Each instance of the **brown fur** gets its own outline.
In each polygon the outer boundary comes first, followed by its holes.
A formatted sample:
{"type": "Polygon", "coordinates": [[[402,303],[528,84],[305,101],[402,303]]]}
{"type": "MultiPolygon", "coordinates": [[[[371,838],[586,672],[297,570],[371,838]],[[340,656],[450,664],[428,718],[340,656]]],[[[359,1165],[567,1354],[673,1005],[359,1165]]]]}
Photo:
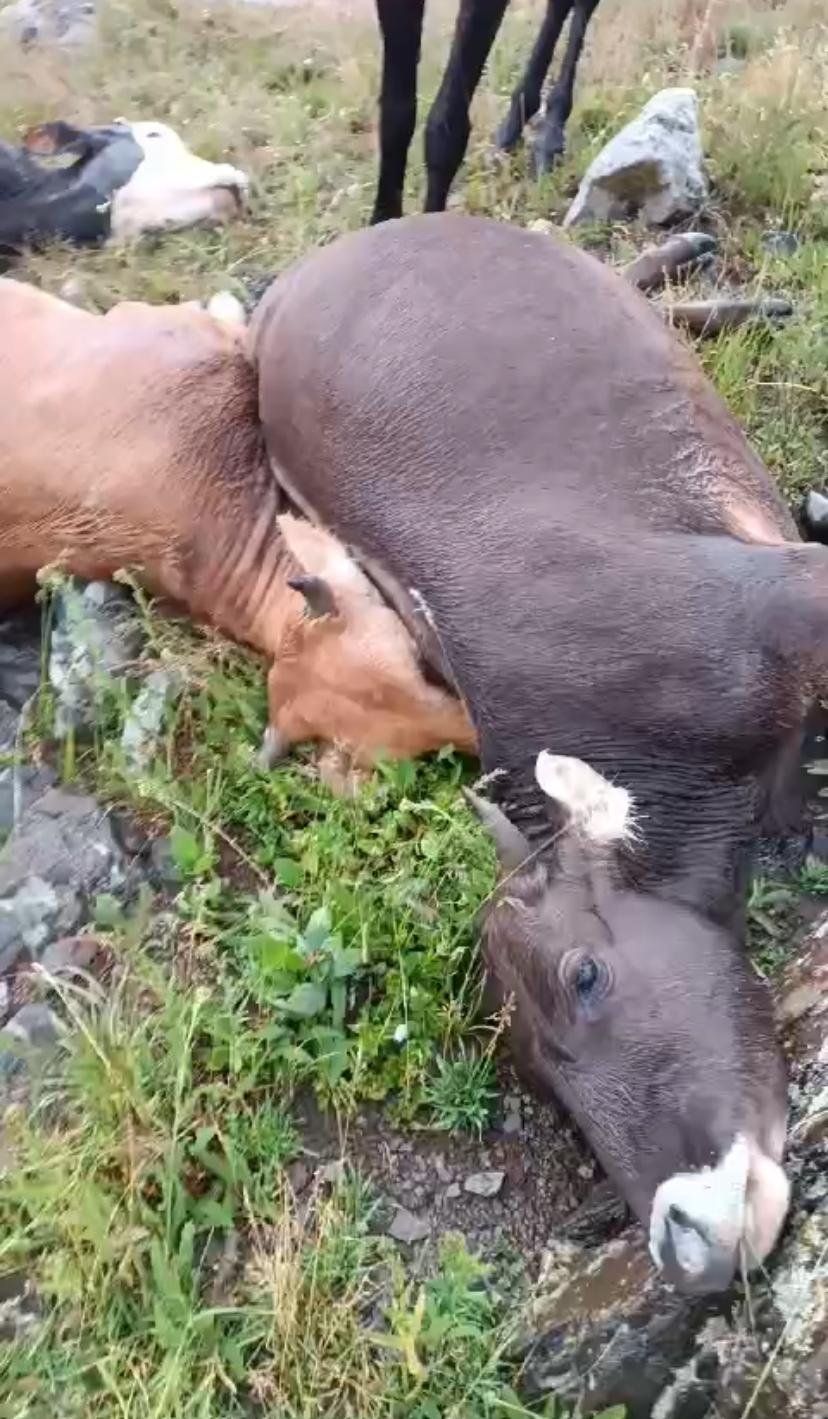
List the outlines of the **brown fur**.
{"type": "Polygon", "coordinates": [[[125,301],[103,316],[87,313],[20,282],[1,280],[0,317],[4,334],[0,358],[0,604],[10,604],[33,590],[37,570],[54,562],[85,578],[108,578],[121,567],[136,567],[148,588],[261,651],[274,663],[269,678],[270,719],[282,745],[317,738],[345,746],[361,763],[381,752],[408,757],[451,743],[472,750],[475,738],[459,701],[424,680],[411,637],[332,536],[286,515],[262,452],[255,378],[243,349],[243,329],[218,320],[195,304],[163,308],[125,301]],[[297,571],[328,578],[336,613],[315,621],[306,616],[302,595],[287,585],[297,571]]]}

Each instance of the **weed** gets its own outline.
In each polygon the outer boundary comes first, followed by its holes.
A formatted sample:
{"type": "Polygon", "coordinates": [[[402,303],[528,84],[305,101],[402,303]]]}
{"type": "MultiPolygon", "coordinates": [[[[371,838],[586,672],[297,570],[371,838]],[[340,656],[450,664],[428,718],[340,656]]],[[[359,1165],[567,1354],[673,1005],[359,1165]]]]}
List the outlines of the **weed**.
{"type": "Polygon", "coordinates": [[[439,1129],[465,1131],[480,1135],[488,1122],[496,1093],[494,1087],[494,1065],[490,1052],[474,1055],[461,1050],[455,1058],[438,1060],[436,1072],[424,1088],[423,1103],[431,1109],[433,1126],[439,1129]]]}

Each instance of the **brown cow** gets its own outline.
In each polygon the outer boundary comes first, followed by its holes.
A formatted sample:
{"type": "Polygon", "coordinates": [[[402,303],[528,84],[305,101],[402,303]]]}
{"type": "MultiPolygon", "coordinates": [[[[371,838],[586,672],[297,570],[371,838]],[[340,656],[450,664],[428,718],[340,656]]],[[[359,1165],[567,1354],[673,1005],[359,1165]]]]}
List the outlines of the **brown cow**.
{"type": "Polygon", "coordinates": [[[798,752],[805,707],[824,671],[828,622],[828,553],[802,544],[772,480],[693,357],[629,283],[582,251],[539,234],[477,218],[440,215],[396,221],[343,237],[286,273],[266,296],[250,327],[260,369],[260,406],[275,472],[297,503],[345,538],[398,605],[433,662],[454,678],[471,710],[495,802],[478,803],[500,850],[506,881],[484,924],[485,953],[494,987],[513,1001],[512,1030],[517,1063],[540,1087],[563,1100],[648,1231],[652,1253],[668,1278],[687,1291],[726,1287],[738,1265],[760,1263],[773,1245],[787,1209],[788,1185],[782,1170],[787,1089],[766,992],[744,951],[744,903],[750,848],[798,752]]]}
{"type": "Polygon", "coordinates": [[[415,756],[449,743],[472,750],[476,740],[459,701],[425,679],[409,634],[333,536],[285,513],[262,451],[254,373],[245,355],[243,322],[218,318],[195,304],[167,308],[124,302],[103,316],[82,311],[25,284],[3,279],[0,283],[0,605],[31,593],[38,568],[57,562],[84,578],[108,578],[120,567],[137,566],[147,587],[260,651],[273,663],[268,682],[270,723],[262,755],[269,763],[296,741],[322,739],[344,747],[362,764],[381,751],[394,756],[415,756]]]}

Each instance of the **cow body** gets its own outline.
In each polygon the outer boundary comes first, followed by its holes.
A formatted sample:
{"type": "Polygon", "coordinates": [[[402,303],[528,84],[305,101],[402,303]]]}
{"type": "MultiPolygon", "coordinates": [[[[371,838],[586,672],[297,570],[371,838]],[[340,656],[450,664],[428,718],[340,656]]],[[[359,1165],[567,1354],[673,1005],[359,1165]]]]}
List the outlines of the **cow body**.
{"type": "Polygon", "coordinates": [[[121,121],[83,131],[61,121],[33,128],[20,149],[0,142],[0,253],[15,254],[26,246],[37,247],[54,240],[66,240],[80,245],[132,238],[145,233],[226,220],[239,212],[248,185],[245,175],[231,165],[210,163],[190,152],[173,129],[158,123],[121,121]],[[48,167],[37,156],[74,156],[68,166],[48,167]]]}
{"type": "Polygon", "coordinates": [[[124,302],[103,316],[87,313],[20,282],[1,280],[0,315],[5,335],[0,361],[0,605],[30,594],[38,569],[53,562],[84,578],[108,578],[120,568],[136,568],[148,588],[264,653],[271,662],[269,756],[301,739],[327,739],[366,759],[381,751],[414,755],[450,742],[472,748],[474,738],[459,703],[423,678],[411,639],[334,538],[288,516],[263,454],[254,374],[243,348],[244,323],[217,319],[195,304],[167,308],[124,302]],[[302,592],[317,609],[324,592],[324,615],[308,618],[302,592]]]}
{"type": "Polygon", "coordinates": [[[517,1062],[534,1081],[562,1097],[649,1231],[654,1255],[676,1284],[703,1291],[726,1284],[743,1251],[748,1264],[766,1254],[780,1226],[788,1193],[778,1165],[784,1138],[784,1078],[766,998],[743,953],[744,886],[749,848],[799,743],[804,707],[814,690],[828,570],[824,550],[803,546],[766,470],[689,353],[632,288],[587,255],[548,238],[480,219],[439,216],[402,221],[342,239],[283,276],[253,318],[262,416],[276,475],[301,505],[344,537],[393,596],[426,650],[467,700],[499,805],[485,809],[510,877],[483,933],[490,977],[515,1003],[512,1030],[517,1062]],[[714,1217],[712,1199],[720,1188],[730,1199],[714,1217]]]}

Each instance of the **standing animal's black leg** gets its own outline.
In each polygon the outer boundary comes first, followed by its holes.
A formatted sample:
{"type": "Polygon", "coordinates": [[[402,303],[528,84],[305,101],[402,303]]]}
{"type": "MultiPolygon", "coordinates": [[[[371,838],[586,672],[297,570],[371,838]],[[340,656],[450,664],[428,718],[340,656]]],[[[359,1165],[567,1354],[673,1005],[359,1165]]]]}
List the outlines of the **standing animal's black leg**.
{"type": "Polygon", "coordinates": [[[444,211],[450,187],[466,151],[470,130],[469,107],[509,0],[461,0],[452,46],[446,70],[427,122],[425,140],[427,179],[426,212],[444,211]]]}
{"type": "Polygon", "coordinates": [[[574,0],[572,18],[565,56],[558,79],[548,92],[544,113],[533,142],[533,154],[535,170],[538,176],[549,170],[563,153],[565,145],[565,126],[570,115],[572,106],[575,76],[588,24],[600,0],[574,0]]]}
{"type": "Polygon", "coordinates": [[[509,110],[495,137],[495,145],[503,151],[509,151],[517,145],[525,125],[537,112],[540,107],[542,87],[549,69],[557,42],[564,24],[572,6],[573,0],[548,0],[547,11],[524,73],[512,95],[509,110]]]}
{"type": "Polygon", "coordinates": [[[416,90],[425,0],[375,0],[383,44],[383,69],[379,108],[380,168],[374,208],[371,220],[373,224],[402,215],[402,199],[408,152],[416,121],[416,90]]]}

